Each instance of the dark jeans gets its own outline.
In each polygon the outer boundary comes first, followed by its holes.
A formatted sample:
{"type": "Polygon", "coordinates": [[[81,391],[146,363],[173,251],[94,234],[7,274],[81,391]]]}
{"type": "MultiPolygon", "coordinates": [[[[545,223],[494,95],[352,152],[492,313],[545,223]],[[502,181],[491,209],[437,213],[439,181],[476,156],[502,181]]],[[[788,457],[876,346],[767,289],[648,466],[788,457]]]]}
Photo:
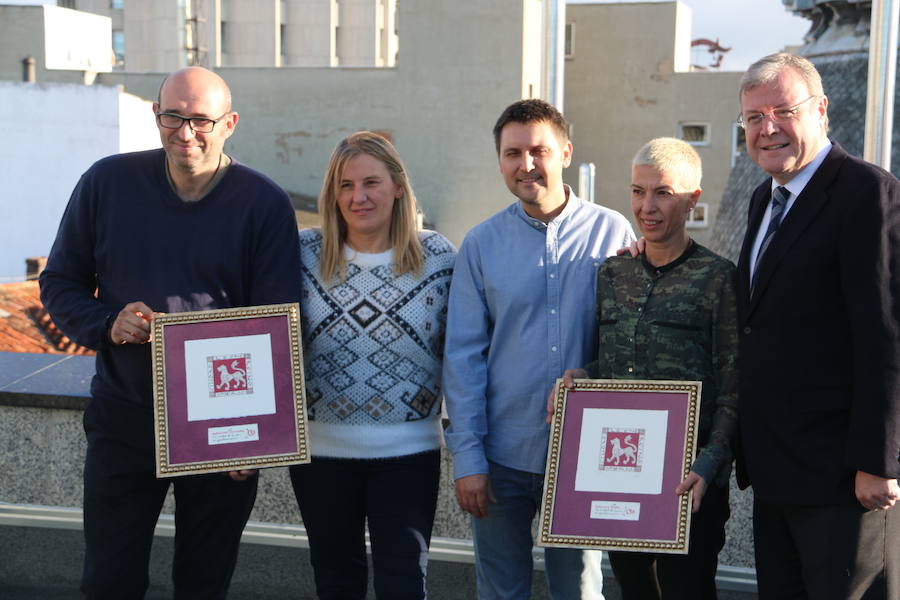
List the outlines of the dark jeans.
{"type": "Polygon", "coordinates": [[[393,458],[365,460],[314,457],[310,465],[298,465],[290,468],[291,480],[309,539],[311,562],[314,570],[317,592],[321,600],[348,600],[365,598],[368,578],[364,533],[367,520],[371,544],[376,598],[396,600],[426,598],[425,581],[428,551],[436,507],[440,469],[440,453],[436,450],[418,454],[393,458]]]}
{"type": "Polygon", "coordinates": [[[621,587],[623,600],[713,600],[717,598],[715,580],[719,553],[725,543],[725,525],[730,515],[728,488],[719,487],[713,484],[709,486],[702,500],[700,510],[692,515],[689,551],[687,555],[654,554],[625,552],[609,552],[610,562],[617,581],[621,587]]]}
{"type": "Polygon", "coordinates": [[[759,600],[900,600],[900,505],[885,511],[867,511],[860,505],[809,506],[774,504],[756,499],[754,503],[754,536],[759,600]]]}
{"type": "Polygon", "coordinates": [[[145,408],[93,400],[84,415],[88,444],[84,473],[84,529],[86,546],[82,591],[88,598],[126,600],[143,598],[149,583],[148,568],[154,529],[169,486],[174,484],[176,534],[173,570],[174,598],[179,599],[224,599],[236,564],[241,535],[255,500],[258,477],[235,483],[224,473],[156,479],[153,461],[152,416],[145,408]]]}

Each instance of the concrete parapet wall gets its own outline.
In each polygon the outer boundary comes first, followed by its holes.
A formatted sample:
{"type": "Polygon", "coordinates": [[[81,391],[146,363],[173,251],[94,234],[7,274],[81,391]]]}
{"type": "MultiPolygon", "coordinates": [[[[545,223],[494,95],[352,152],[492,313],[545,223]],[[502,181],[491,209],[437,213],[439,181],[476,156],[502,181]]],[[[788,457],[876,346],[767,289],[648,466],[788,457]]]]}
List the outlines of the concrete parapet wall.
{"type": "MultiPolygon", "coordinates": [[[[53,574],[47,581],[77,585],[82,557],[80,510],[82,499],[82,468],[86,446],[81,421],[93,368],[92,357],[0,353],[0,466],[4,475],[0,482],[0,591],[10,584],[27,585],[40,582],[42,575],[53,574]],[[52,558],[65,547],[64,558],[52,558]],[[35,566],[34,560],[48,564],[44,567],[35,566]]],[[[269,580],[269,597],[279,597],[278,586],[287,581],[307,591],[291,597],[312,597],[312,585],[301,520],[285,468],[263,470],[257,501],[244,537],[245,543],[235,576],[235,598],[254,597],[239,591],[269,580]],[[275,582],[270,573],[279,572],[275,582]]],[[[431,598],[455,598],[474,597],[473,557],[468,519],[456,505],[452,475],[452,459],[445,449],[442,458],[442,474],[431,561],[429,584],[431,598]]],[[[728,543],[721,557],[720,578],[720,586],[726,589],[755,589],[751,548],[748,494],[738,493],[732,495],[732,516],[728,543]]],[[[167,591],[170,542],[161,540],[154,551],[153,590],[167,591]]],[[[172,535],[173,498],[169,495],[156,534],[164,539],[172,535]]],[[[545,598],[543,577],[535,577],[534,598],[545,598]]],[[[541,551],[536,549],[536,569],[541,569],[541,551]]]]}

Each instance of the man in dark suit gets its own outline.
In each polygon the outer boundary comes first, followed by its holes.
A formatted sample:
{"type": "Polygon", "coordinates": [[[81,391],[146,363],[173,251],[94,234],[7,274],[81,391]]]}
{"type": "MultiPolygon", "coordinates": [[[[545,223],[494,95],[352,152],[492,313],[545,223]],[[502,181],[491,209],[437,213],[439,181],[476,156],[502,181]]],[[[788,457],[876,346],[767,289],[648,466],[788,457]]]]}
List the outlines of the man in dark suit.
{"type": "Polygon", "coordinates": [[[897,481],[900,471],[900,184],[890,173],[849,155],[827,137],[827,101],[818,72],[806,58],[777,53],[754,63],[740,81],[741,123],[746,132],[748,155],[772,177],[755,190],[750,204],[748,228],[738,264],[738,292],[741,440],[740,478],[754,486],[754,534],[760,598],[802,598],[818,600],[860,598],[900,598],[900,509],[893,506],[900,497],[897,481]]]}

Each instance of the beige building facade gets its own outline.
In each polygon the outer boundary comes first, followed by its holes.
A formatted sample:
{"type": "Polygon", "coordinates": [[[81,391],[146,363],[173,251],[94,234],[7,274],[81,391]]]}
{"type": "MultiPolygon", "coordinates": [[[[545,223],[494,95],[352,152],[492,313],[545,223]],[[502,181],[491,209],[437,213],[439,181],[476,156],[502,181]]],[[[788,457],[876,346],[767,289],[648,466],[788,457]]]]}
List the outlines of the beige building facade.
{"type": "MultiPolygon", "coordinates": [[[[215,69],[229,82],[240,121],[225,150],[237,159],[265,173],[291,193],[308,198],[317,197],[329,155],[339,140],[359,128],[379,131],[391,137],[407,163],[425,221],[458,244],[470,227],[514,201],[500,178],[491,130],[502,109],[515,100],[539,94],[543,87],[540,59],[543,40],[543,2],[539,0],[497,0],[490,2],[471,2],[461,11],[458,0],[430,0],[426,2],[404,2],[399,8],[396,30],[404,51],[393,67],[290,67],[221,66],[215,69]]],[[[20,79],[20,57],[33,54],[41,66],[44,34],[41,23],[41,7],[0,8],[0,40],[10,50],[0,63],[0,79],[20,79]]],[[[99,74],[92,82],[98,85],[122,85],[127,92],[152,100],[167,69],[147,72],[119,71],[99,74]]],[[[57,71],[39,66],[37,81],[72,81],[82,73],[57,71]]]]}
{"type": "Polygon", "coordinates": [[[107,16],[112,19],[112,34],[118,69],[131,72],[166,72],[194,64],[210,67],[239,66],[245,67],[328,66],[392,67],[396,62],[399,37],[396,30],[396,0],[152,0],[64,0],[61,4],[69,8],[107,16]]]}
{"type": "MultiPolygon", "coordinates": [[[[621,4],[568,4],[567,21],[570,33],[570,50],[566,59],[565,88],[566,115],[572,124],[575,165],[590,161],[596,165],[595,199],[599,203],[615,209],[632,218],[630,203],[631,160],[641,145],[655,137],[668,136],[689,140],[703,160],[703,192],[695,219],[689,225],[692,237],[702,244],[708,243],[733,161],[742,139],[736,124],[738,83],[741,73],[693,70],[690,64],[691,38],[691,8],[680,2],[667,1],[621,4]]],[[[577,190],[577,168],[570,168],[565,180],[577,190]]]]}
{"type": "MultiPolygon", "coordinates": [[[[408,162],[426,220],[458,244],[469,228],[513,200],[499,178],[490,130],[502,107],[520,98],[538,97],[544,89],[544,2],[540,0],[500,0],[488,3],[441,0],[396,4],[396,0],[123,0],[70,0],[70,4],[107,12],[115,46],[117,24],[125,28],[125,69],[95,76],[98,84],[122,84],[128,92],[153,100],[163,74],[190,61],[189,44],[229,81],[242,122],[228,149],[239,159],[268,174],[292,194],[315,199],[330,152],[341,137],[356,129],[374,129],[390,135],[408,162]]],[[[702,244],[708,241],[734,155],[737,73],[690,71],[690,9],[681,2],[662,2],[569,5],[570,54],[565,63],[565,113],[571,122],[576,164],[566,172],[566,181],[578,189],[578,162],[596,164],[595,200],[629,216],[630,159],[641,143],[658,136],[690,137],[704,161],[704,191],[691,234],[702,244]]],[[[19,19],[24,25],[9,24],[3,45],[38,57],[38,80],[77,81],[81,73],[49,70],[42,63],[43,33],[36,19],[19,19]]],[[[18,79],[22,69],[19,58],[3,61],[3,79],[18,79]]],[[[38,14],[42,7],[9,8],[7,14],[38,14]]],[[[57,13],[74,12],[52,6],[57,13]]]]}

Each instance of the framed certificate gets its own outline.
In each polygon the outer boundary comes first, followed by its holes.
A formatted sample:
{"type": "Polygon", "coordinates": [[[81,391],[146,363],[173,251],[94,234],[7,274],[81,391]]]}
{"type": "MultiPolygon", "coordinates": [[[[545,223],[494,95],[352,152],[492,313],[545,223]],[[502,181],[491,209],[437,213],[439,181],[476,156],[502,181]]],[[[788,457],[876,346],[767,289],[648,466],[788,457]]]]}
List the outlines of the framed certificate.
{"type": "Polygon", "coordinates": [[[701,383],[689,381],[591,380],[575,380],[574,389],[557,386],[540,519],[539,545],[545,546],[681,554],[688,553],[691,506],[690,494],[677,495],[674,490],[689,472],[696,447],[701,383]]]}
{"type": "Polygon", "coordinates": [[[309,457],[302,355],[298,305],[296,303],[156,315],[151,326],[157,477],[163,477],[308,463],[309,457]]]}

